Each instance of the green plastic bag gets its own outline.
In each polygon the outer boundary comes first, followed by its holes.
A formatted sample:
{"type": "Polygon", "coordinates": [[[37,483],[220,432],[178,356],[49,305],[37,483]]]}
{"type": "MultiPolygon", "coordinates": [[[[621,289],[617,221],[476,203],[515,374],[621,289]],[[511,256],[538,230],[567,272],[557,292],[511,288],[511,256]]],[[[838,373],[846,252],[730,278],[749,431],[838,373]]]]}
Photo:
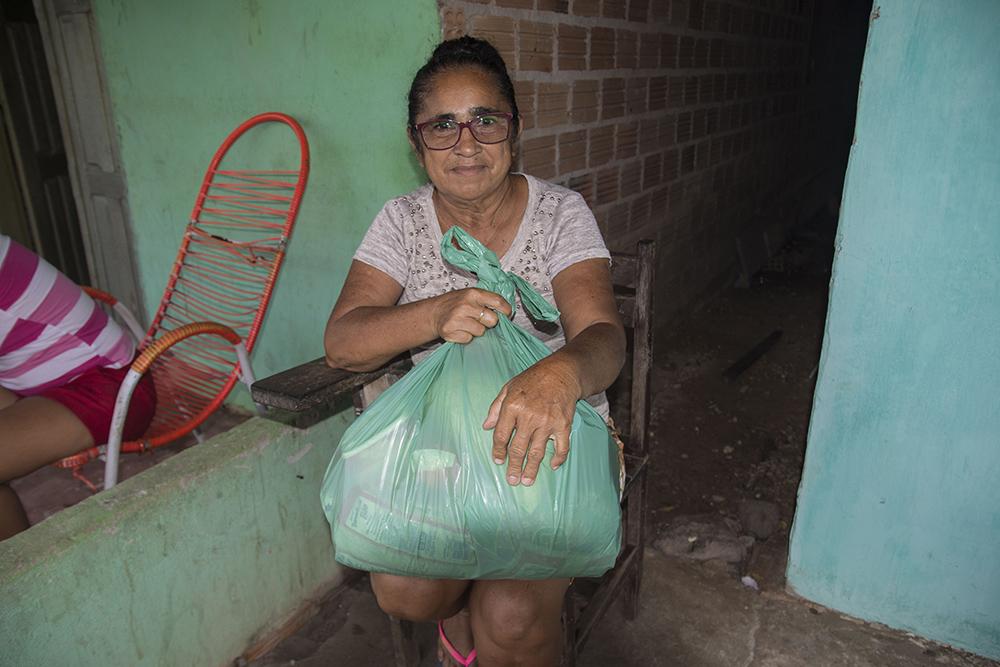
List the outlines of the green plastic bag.
{"type": "MultiPolygon", "coordinates": [[[[326,472],[321,491],[323,509],[331,526],[338,563],[369,571],[432,578],[471,579],[538,579],[601,575],[613,566],[620,548],[619,452],[599,414],[586,401],[578,401],[572,427],[569,459],[555,472],[548,466],[554,451],[551,439],[534,485],[511,487],[505,480],[507,466],[492,462],[492,432],[481,428],[489,407],[505,383],[549,353],[545,345],[502,315],[498,325],[467,344],[445,343],[379,397],[347,430],[326,472]]],[[[520,277],[502,270],[495,254],[458,227],[451,228],[442,241],[443,256],[449,263],[477,274],[478,287],[498,293],[514,306],[516,289],[532,316],[553,322],[560,314],[520,277]]]]}

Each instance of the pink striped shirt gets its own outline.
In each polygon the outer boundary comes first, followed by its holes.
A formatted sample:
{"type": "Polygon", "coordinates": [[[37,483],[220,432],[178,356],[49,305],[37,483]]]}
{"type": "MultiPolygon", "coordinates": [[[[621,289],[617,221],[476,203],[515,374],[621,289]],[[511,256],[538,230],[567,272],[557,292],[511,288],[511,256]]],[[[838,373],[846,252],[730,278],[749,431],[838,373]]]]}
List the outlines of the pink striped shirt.
{"type": "Polygon", "coordinates": [[[131,363],[135,348],[131,337],[73,282],[47,262],[6,236],[0,234],[0,386],[22,395],[33,395],[67,383],[89,370],[97,367],[120,368],[131,363]]]}

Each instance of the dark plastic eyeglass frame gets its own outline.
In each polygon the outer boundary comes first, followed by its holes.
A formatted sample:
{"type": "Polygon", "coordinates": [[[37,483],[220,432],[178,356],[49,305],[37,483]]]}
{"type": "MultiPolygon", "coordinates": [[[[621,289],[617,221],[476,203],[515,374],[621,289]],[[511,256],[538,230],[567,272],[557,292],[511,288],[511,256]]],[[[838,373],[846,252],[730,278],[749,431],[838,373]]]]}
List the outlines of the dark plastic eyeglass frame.
{"type": "Polygon", "coordinates": [[[477,142],[484,145],[492,145],[500,143],[509,139],[513,120],[513,114],[509,112],[491,112],[477,115],[472,120],[464,122],[458,122],[453,119],[449,119],[435,118],[413,126],[424,145],[429,150],[449,150],[455,147],[461,140],[462,133],[466,128],[477,142]],[[436,148],[429,146],[426,139],[423,134],[423,129],[432,124],[444,120],[457,123],[458,131],[455,142],[449,146],[436,148]],[[496,141],[481,141],[472,128],[472,123],[481,118],[487,116],[500,116],[506,118],[508,122],[507,131],[504,137],[496,141]]]}

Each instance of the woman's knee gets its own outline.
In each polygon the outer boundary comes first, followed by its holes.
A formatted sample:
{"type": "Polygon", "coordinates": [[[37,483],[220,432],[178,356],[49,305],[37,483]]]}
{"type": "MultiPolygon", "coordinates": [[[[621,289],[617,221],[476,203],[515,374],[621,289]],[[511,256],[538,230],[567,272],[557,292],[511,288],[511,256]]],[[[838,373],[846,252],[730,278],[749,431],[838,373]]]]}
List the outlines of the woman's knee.
{"type": "Polygon", "coordinates": [[[478,636],[484,633],[491,643],[501,647],[505,646],[525,648],[535,644],[544,644],[552,640],[552,634],[560,631],[562,602],[566,587],[560,582],[520,582],[504,581],[490,582],[482,581],[476,583],[471,596],[471,606],[474,630],[478,636]]]}
{"type": "Polygon", "coordinates": [[[371,573],[370,578],[372,588],[381,609],[386,613],[401,619],[416,621],[438,620],[453,615],[461,608],[467,582],[452,580],[434,580],[375,573],[371,573]]]}

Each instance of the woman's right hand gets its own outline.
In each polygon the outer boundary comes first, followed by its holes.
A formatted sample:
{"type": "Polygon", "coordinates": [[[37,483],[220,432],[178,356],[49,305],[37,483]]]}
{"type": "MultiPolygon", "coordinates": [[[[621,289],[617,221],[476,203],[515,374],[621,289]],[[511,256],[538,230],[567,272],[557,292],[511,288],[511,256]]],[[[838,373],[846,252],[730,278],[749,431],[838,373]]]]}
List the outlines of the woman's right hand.
{"type": "Polygon", "coordinates": [[[446,341],[464,344],[485,333],[486,329],[494,327],[499,321],[499,313],[511,317],[511,308],[505,299],[496,293],[476,288],[466,288],[449,292],[433,298],[434,304],[432,319],[438,336],[446,341]]]}

